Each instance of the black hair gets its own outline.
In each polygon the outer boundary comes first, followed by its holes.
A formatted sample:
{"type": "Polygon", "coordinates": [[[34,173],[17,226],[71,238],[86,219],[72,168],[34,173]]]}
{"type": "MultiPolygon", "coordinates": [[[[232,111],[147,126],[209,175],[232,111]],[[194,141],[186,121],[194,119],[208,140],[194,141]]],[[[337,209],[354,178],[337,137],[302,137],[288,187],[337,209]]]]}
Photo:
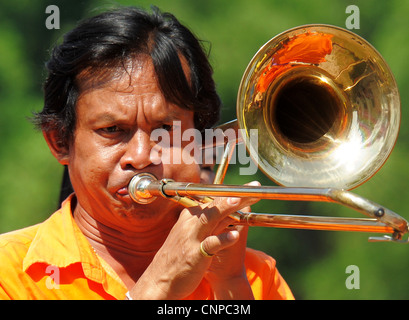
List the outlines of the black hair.
{"type": "Polygon", "coordinates": [[[72,141],[76,120],[76,104],[80,93],[80,82],[91,81],[108,75],[121,66],[126,73],[126,65],[140,54],[146,54],[151,57],[162,93],[169,102],[194,111],[195,127],[201,131],[212,126],[218,121],[221,104],[212,76],[213,72],[202,44],[190,30],[184,26],[170,13],[163,13],[154,6],[151,13],[139,8],[131,7],[124,7],[97,15],[81,22],[78,26],[64,36],[63,41],[53,49],[49,60],[46,65],[48,72],[44,85],[44,106],[42,111],[34,114],[33,121],[42,131],[55,130],[59,135],[59,143],[66,147],[72,141]],[[186,79],[181,63],[180,54],[185,58],[190,69],[190,80],[186,79]]]}

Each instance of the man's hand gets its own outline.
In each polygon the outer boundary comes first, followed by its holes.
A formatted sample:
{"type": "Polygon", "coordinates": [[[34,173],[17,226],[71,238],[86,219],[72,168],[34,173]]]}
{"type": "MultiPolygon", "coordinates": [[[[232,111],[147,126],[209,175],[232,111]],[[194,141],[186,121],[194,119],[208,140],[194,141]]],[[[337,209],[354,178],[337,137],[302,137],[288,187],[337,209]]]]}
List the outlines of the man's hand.
{"type": "Polygon", "coordinates": [[[184,209],[181,213],[178,220],[173,227],[164,243],[144,273],[130,291],[131,299],[181,299],[192,293],[197,287],[205,275],[215,292],[215,298],[237,298],[238,283],[242,293],[242,283],[250,290],[243,299],[250,298],[251,290],[245,277],[244,260],[247,235],[247,228],[237,227],[233,230],[227,228],[231,221],[230,214],[256,203],[259,199],[249,198],[234,198],[220,197],[209,203],[184,209]],[[203,241],[203,250],[210,254],[215,255],[210,258],[205,256],[201,253],[200,246],[203,241]],[[225,290],[220,290],[220,286],[226,286],[225,290]]]}

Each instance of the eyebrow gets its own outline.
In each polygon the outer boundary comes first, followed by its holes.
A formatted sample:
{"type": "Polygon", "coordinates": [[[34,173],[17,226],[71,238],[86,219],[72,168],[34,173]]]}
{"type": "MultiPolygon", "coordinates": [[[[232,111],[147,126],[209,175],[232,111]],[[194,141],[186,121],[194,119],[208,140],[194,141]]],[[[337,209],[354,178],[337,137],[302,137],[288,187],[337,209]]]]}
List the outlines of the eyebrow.
{"type": "MultiPolygon", "coordinates": [[[[125,122],[128,118],[118,117],[116,114],[108,112],[102,112],[104,113],[94,115],[94,117],[92,117],[91,121],[95,123],[104,122],[108,123],[119,122],[125,122]]],[[[165,113],[164,112],[164,116],[153,120],[158,123],[161,122],[165,123],[166,122],[170,122],[174,121],[181,120],[183,113],[176,110],[171,110],[165,113]]]]}
{"type": "Polygon", "coordinates": [[[178,112],[174,110],[171,111],[166,114],[166,115],[161,121],[165,122],[169,121],[176,120],[180,119],[182,115],[182,112],[178,112]]]}
{"type": "Polygon", "coordinates": [[[120,119],[111,114],[107,113],[101,113],[103,114],[98,114],[91,118],[92,122],[115,122],[119,120],[121,120],[120,119]]]}

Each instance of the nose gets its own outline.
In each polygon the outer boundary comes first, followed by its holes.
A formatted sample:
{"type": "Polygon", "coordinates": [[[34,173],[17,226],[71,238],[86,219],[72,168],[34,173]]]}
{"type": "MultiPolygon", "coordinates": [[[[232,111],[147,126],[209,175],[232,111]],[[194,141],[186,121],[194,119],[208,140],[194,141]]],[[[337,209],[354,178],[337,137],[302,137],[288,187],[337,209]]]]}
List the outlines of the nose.
{"type": "Polygon", "coordinates": [[[155,143],[150,139],[150,135],[146,132],[142,130],[138,129],[127,143],[126,145],[126,149],[120,160],[120,164],[122,169],[135,169],[140,170],[152,164],[157,162],[152,156],[152,149],[155,143]]]}

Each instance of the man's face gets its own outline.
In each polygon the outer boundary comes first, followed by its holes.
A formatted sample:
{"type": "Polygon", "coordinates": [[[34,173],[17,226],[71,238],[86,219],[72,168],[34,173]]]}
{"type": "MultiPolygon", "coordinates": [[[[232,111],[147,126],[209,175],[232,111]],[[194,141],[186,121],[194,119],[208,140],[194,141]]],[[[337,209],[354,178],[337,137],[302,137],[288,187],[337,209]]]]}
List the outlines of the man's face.
{"type": "MultiPolygon", "coordinates": [[[[158,85],[153,65],[149,57],[135,61],[129,72],[99,87],[86,90],[80,95],[77,105],[77,119],[73,142],[69,148],[68,166],[72,183],[78,200],[77,208],[85,210],[89,214],[104,220],[123,222],[125,218],[131,224],[136,223],[158,221],[167,214],[166,219],[175,219],[179,210],[172,201],[160,198],[149,205],[140,205],[133,202],[128,193],[127,187],[130,180],[136,173],[147,172],[154,174],[158,179],[167,178],[179,181],[200,182],[200,170],[197,164],[172,163],[160,161],[158,152],[152,152],[152,148],[158,148],[157,142],[151,140],[151,133],[156,129],[164,129],[168,131],[172,143],[172,133],[176,130],[182,131],[194,127],[193,112],[179,107],[166,101],[158,85]],[[181,128],[174,128],[175,121],[180,124],[181,128]]],[[[177,152],[182,152],[183,148],[188,142],[183,142],[177,146],[170,143],[170,149],[178,148],[177,152]]],[[[185,63],[184,70],[188,70],[185,63]]]]}

